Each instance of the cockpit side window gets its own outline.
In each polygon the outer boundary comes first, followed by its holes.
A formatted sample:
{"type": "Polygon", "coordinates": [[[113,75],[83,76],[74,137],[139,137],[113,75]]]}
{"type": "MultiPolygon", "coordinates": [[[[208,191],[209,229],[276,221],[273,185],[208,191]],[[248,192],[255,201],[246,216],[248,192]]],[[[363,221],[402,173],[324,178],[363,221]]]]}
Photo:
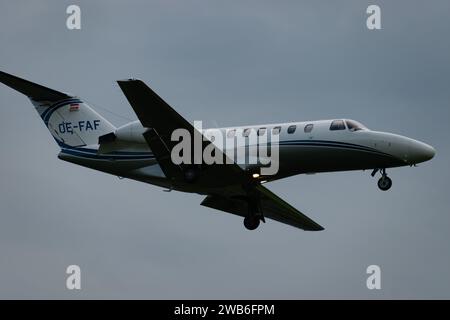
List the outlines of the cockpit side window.
{"type": "Polygon", "coordinates": [[[333,120],[330,126],[330,130],[333,131],[340,130],[344,130],[346,129],[345,124],[343,120],[333,120]]]}
{"type": "Polygon", "coordinates": [[[347,128],[348,126],[349,131],[353,132],[356,131],[366,129],[363,125],[353,120],[346,120],[347,128]]]}

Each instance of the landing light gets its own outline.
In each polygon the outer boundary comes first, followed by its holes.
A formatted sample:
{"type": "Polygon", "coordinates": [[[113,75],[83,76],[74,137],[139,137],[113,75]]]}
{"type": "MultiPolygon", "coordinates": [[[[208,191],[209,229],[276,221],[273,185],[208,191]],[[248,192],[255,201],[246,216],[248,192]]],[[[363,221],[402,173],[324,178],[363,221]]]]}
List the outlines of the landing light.
{"type": "Polygon", "coordinates": [[[258,173],[254,173],[252,176],[254,177],[252,178],[256,178],[255,179],[259,177],[260,175],[258,173]]]}

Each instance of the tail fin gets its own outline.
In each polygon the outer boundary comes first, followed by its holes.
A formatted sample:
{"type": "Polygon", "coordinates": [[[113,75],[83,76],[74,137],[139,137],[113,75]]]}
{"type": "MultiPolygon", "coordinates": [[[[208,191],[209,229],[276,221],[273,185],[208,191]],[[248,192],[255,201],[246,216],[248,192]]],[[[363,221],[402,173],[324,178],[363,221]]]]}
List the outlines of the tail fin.
{"type": "Polygon", "coordinates": [[[43,86],[0,71],[0,82],[20,92],[29,98],[57,143],[62,147],[72,146],[70,147],[98,144],[98,137],[114,131],[115,127],[108,121],[102,117],[79,98],[43,86]]]}

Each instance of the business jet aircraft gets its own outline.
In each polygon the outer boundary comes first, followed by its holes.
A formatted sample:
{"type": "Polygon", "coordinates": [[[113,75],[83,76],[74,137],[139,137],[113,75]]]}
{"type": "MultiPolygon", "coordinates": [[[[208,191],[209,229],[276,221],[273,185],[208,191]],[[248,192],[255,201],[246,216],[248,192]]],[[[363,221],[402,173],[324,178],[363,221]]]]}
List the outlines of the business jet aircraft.
{"type": "MultiPolygon", "coordinates": [[[[208,129],[200,132],[173,109],[143,82],[135,79],[117,81],[139,120],[117,128],[83,102],[80,98],[42,86],[0,71],[0,82],[20,92],[29,98],[60,148],[59,159],[115,175],[148,183],[172,190],[198,193],[206,196],[201,205],[244,217],[244,226],[250,230],[255,230],[266,217],[304,230],[315,231],[324,230],[321,226],[265,188],[262,183],[300,174],[371,169],[373,177],[378,171],[382,174],[377,186],[382,190],[388,190],[393,183],[386,173],[386,168],[414,165],[432,159],[436,151],[427,144],[402,136],[390,133],[373,131],[356,121],[347,119],[340,119],[250,126],[219,129],[228,137],[247,133],[249,128],[256,130],[260,136],[269,133],[278,136],[279,158],[279,171],[274,175],[266,176],[255,174],[258,165],[241,166],[236,163],[228,164],[203,164],[198,165],[176,164],[169,157],[175,142],[170,139],[174,130],[181,128],[192,134],[208,135],[208,129]]],[[[205,147],[211,142],[206,138],[201,147],[205,147]]]]}

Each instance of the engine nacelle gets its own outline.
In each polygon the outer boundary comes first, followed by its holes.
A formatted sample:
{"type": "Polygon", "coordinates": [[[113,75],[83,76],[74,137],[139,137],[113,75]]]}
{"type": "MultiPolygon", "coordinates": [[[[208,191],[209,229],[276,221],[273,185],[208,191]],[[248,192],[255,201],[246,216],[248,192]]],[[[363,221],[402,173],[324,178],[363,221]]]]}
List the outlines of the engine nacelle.
{"type": "Polygon", "coordinates": [[[140,143],[145,144],[146,142],[143,136],[143,134],[146,130],[148,128],[143,127],[140,121],[135,121],[124,125],[116,129],[114,133],[115,137],[118,141],[125,142],[136,143],[140,143]]]}

